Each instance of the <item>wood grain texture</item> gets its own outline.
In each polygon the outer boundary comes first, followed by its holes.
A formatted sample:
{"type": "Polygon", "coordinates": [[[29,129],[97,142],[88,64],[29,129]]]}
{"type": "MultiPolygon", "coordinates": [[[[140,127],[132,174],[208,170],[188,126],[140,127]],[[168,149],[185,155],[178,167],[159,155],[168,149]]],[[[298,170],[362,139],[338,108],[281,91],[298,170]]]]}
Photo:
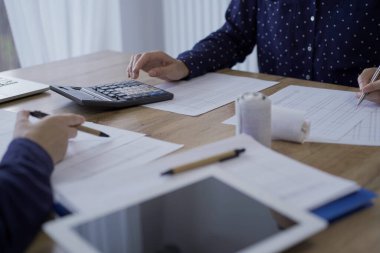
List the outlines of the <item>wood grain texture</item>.
{"type": "MultiPolygon", "coordinates": [[[[220,123],[234,114],[234,107],[232,103],[197,117],[193,117],[141,107],[113,110],[103,110],[80,107],[69,100],[50,91],[46,93],[2,104],[0,108],[15,111],[22,109],[35,110],[41,110],[50,113],[79,113],[85,115],[89,121],[129,130],[141,132],[155,138],[185,145],[181,151],[219,140],[234,135],[234,127],[220,123]]],[[[374,147],[313,143],[297,144],[279,141],[275,141],[271,144],[273,149],[292,158],[322,170],[357,182],[361,185],[380,194],[380,147],[374,147]]],[[[86,86],[123,80],[126,78],[125,69],[129,60],[129,55],[121,53],[107,51],[85,56],[28,68],[9,71],[3,73],[49,84],[61,84],[81,86],[86,86]]],[[[328,229],[304,242],[288,250],[287,252],[343,252],[347,253],[366,252],[380,252],[380,202],[377,198],[374,206],[355,213],[333,223],[328,229]]],[[[263,91],[267,96],[291,84],[342,90],[355,90],[354,88],[261,74],[225,70],[220,72],[228,74],[280,81],[280,84],[263,91]]],[[[42,232],[31,247],[28,252],[32,253],[53,251],[54,245],[42,232]]],[[[140,80],[152,84],[158,84],[160,80],[149,77],[144,73],[140,80]]]]}

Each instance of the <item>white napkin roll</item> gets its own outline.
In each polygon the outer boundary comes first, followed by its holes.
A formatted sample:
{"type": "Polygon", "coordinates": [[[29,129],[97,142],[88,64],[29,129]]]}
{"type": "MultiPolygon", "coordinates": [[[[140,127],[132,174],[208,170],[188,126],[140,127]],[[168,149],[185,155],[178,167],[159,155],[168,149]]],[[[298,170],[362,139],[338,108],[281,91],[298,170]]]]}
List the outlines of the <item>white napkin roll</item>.
{"type": "Polygon", "coordinates": [[[235,108],[237,117],[237,122],[236,133],[240,134],[244,133],[249,135],[262,144],[268,147],[272,146],[271,145],[271,101],[264,95],[258,92],[249,92],[244,94],[236,100],[236,104],[235,108]]]}
{"type": "Polygon", "coordinates": [[[310,122],[305,119],[305,112],[300,111],[281,107],[277,106],[272,106],[272,140],[285,140],[299,143],[303,143],[309,135],[310,131],[310,122]]]}

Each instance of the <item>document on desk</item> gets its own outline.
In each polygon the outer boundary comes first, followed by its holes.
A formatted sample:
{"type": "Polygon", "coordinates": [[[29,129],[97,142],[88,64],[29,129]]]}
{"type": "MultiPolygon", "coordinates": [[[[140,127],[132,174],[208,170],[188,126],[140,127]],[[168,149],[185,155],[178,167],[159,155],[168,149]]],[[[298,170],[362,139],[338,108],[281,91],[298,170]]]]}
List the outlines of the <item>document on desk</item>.
{"type": "Polygon", "coordinates": [[[311,124],[311,133],[307,141],[345,144],[368,145],[380,145],[380,135],[377,130],[380,122],[380,109],[373,103],[365,101],[358,107],[356,106],[357,100],[354,92],[324,89],[296,86],[289,86],[270,96],[273,104],[289,108],[302,110],[306,111],[306,118],[310,120],[311,124]]]}
{"type": "MultiPolygon", "coordinates": [[[[376,108],[379,106],[367,101],[363,101],[360,106],[363,107],[365,106],[370,107],[376,107],[359,123],[340,139],[337,143],[344,144],[362,145],[373,146],[380,146],[380,108],[376,108]]],[[[325,140],[320,140],[318,141],[322,142],[325,140]]],[[[325,142],[329,142],[328,140],[325,142]]]]}
{"type": "Polygon", "coordinates": [[[124,199],[133,199],[136,194],[142,191],[148,191],[153,188],[162,186],[173,180],[182,180],[196,176],[205,171],[221,169],[247,183],[256,185],[275,196],[303,209],[313,209],[360,189],[355,182],[334,176],[318,170],[273,151],[265,147],[246,135],[240,135],[181,153],[168,156],[143,166],[136,167],[126,170],[121,166],[115,169],[93,177],[83,182],[71,182],[60,186],[60,192],[67,197],[66,200],[76,211],[85,212],[105,205],[109,206],[120,205],[124,199]],[[198,169],[172,176],[161,176],[160,174],[170,168],[205,158],[217,154],[237,148],[243,148],[247,150],[237,158],[222,162],[212,164],[198,169]]]}
{"type": "Polygon", "coordinates": [[[166,142],[144,136],[143,134],[92,123],[85,123],[88,126],[106,133],[110,135],[110,138],[101,138],[91,135],[79,132],[77,137],[70,142],[67,154],[63,161],[57,164],[52,176],[52,180],[53,186],[73,181],[82,181],[90,177],[108,170],[111,170],[119,165],[127,169],[139,165],[146,163],[179,149],[182,145],[166,142]]]}
{"type": "MultiPolygon", "coordinates": [[[[311,122],[311,129],[310,134],[306,141],[358,145],[371,145],[380,146],[380,141],[380,108],[376,105],[368,101],[364,101],[358,108],[356,104],[357,99],[354,92],[314,88],[291,85],[270,96],[272,104],[291,109],[302,110],[306,112],[305,118],[311,122]]],[[[222,123],[236,125],[236,118],[233,117],[222,123]]]]}
{"type": "MultiPolygon", "coordinates": [[[[88,122],[83,125],[102,131],[110,135],[110,138],[105,138],[99,137],[82,132],[79,132],[76,138],[69,140],[68,150],[64,159],[56,165],[52,177],[52,181],[53,187],[73,181],[81,183],[87,179],[119,166],[126,169],[146,163],[172,152],[182,147],[182,145],[167,142],[147,137],[143,134],[88,122]]],[[[12,139],[14,125],[16,118],[16,113],[0,110],[0,157],[2,157],[12,139]]],[[[30,121],[37,121],[38,119],[31,118],[30,121]]]]}
{"type": "Polygon", "coordinates": [[[210,73],[205,75],[188,81],[184,81],[173,83],[166,83],[156,86],[174,94],[174,99],[172,100],[145,105],[146,107],[193,116],[197,116],[220,107],[233,101],[239,96],[245,92],[256,92],[270,87],[278,83],[278,82],[260,80],[260,79],[245,77],[241,77],[216,73],[210,73]]]}

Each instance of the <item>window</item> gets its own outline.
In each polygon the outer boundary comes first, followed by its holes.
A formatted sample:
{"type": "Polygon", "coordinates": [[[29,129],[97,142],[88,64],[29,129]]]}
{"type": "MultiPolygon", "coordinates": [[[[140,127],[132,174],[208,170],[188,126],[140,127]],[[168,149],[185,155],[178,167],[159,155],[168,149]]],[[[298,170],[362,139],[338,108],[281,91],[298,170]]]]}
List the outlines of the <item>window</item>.
{"type": "Polygon", "coordinates": [[[0,71],[3,71],[19,67],[19,63],[12,36],[5,7],[4,2],[4,0],[0,0],[0,71]]]}

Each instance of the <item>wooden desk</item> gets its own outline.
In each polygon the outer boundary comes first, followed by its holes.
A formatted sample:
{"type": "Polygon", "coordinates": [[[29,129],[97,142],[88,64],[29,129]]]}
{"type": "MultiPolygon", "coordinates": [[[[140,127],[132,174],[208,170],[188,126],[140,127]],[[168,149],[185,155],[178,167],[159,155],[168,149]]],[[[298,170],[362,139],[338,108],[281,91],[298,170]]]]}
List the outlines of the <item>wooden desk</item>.
{"type": "MultiPolygon", "coordinates": [[[[71,112],[83,114],[91,121],[98,123],[139,132],[145,133],[152,137],[185,145],[183,150],[209,143],[234,135],[234,128],[220,123],[234,114],[234,107],[232,103],[198,117],[192,117],[141,107],[108,111],[82,108],[61,96],[49,91],[42,94],[3,104],[0,108],[15,111],[22,109],[35,110],[41,110],[51,113],[71,112]]],[[[380,194],[380,147],[369,147],[315,143],[295,144],[286,142],[276,141],[272,144],[273,149],[302,162],[333,174],[356,181],[361,185],[380,194]]],[[[129,56],[125,54],[112,52],[101,52],[95,54],[28,68],[5,72],[18,77],[55,85],[81,85],[85,86],[109,82],[119,81],[125,79],[125,69],[129,60],[129,56]]],[[[291,249],[286,252],[343,252],[347,253],[366,252],[380,252],[380,200],[376,199],[375,206],[353,214],[332,224],[328,229],[291,249]]],[[[315,87],[344,90],[354,90],[353,88],[274,76],[226,70],[225,73],[236,75],[256,77],[268,80],[279,80],[280,84],[268,89],[263,92],[269,95],[291,84],[305,85],[315,87]]],[[[44,234],[40,234],[27,252],[52,252],[54,245],[44,234]]],[[[160,81],[143,75],[142,80],[151,84],[159,83],[160,81]]]]}

